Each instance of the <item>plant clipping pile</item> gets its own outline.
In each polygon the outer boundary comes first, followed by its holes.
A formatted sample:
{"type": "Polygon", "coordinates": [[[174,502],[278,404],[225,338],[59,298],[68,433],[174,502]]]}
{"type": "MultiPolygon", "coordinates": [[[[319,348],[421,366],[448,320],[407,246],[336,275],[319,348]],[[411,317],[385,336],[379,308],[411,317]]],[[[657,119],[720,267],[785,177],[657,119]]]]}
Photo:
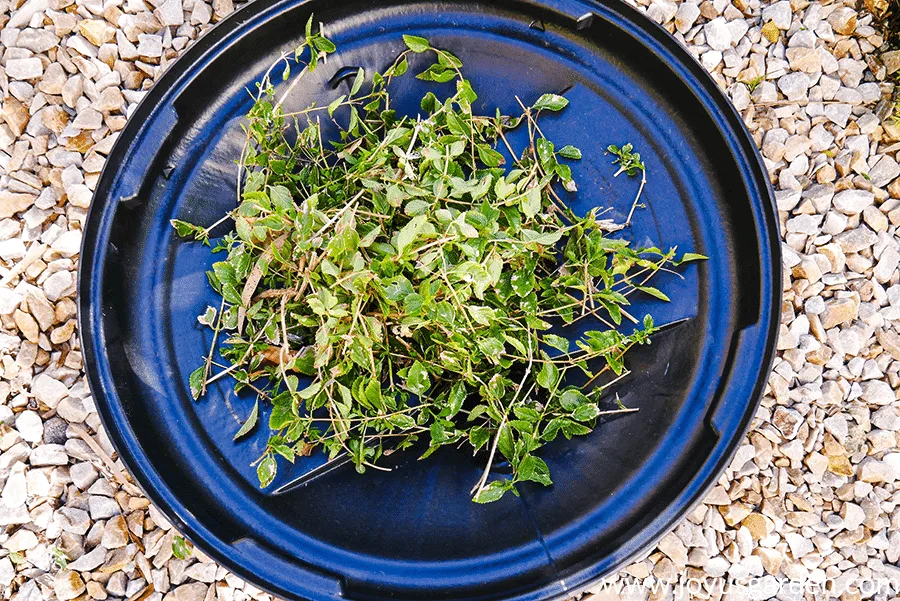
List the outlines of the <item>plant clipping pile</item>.
{"type": "MultiPolygon", "coordinates": [[[[234,438],[246,435],[259,421],[261,403],[272,405],[267,448],[256,464],[261,487],[272,483],[279,463],[321,450],[333,458],[346,453],[360,473],[375,467],[385,454],[416,447],[424,458],[446,445],[469,448],[485,458],[486,468],[471,490],[475,502],[495,501],[522,480],[551,485],[551,474],[537,451],[550,440],[588,434],[602,415],[630,411],[620,405],[601,411],[601,396],[625,371],[623,356],[633,344],[646,344],[656,328],[650,315],[638,319],[628,313],[629,295],[638,292],[669,300],[646,282],[660,270],[701,256],[631,246],[607,234],[616,227],[593,211],[580,218],[560,198],[577,190],[568,162],[581,159],[579,148],[556,145],[540,132],[540,114],[566,108],[566,98],[549,93],[522,105],[518,116],[474,114],[476,92],[463,76],[460,59],[417,36],[403,36],[407,48],[384,73],[375,74],[364,92],[365,74],[360,69],[349,91],[326,106],[285,113],[281,103],[294,84],[336,48],[309,21],[305,43],[277,65],[303,64],[303,71],[279,98],[269,72],[261,82],[245,124],[247,142],[239,162],[238,207],[223,219],[233,219],[235,231],[219,239],[213,251],[225,255],[207,275],[223,301],[198,318],[215,331],[208,358],[190,377],[191,392],[198,399],[212,382],[228,376],[257,395],[256,405],[234,438]],[[455,93],[447,98],[424,95],[419,116],[403,116],[392,110],[391,81],[406,74],[411,63],[432,63],[416,77],[438,83],[455,82],[455,93]],[[572,341],[553,333],[555,327],[588,318],[597,328],[572,341]],[[512,148],[506,134],[517,127],[527,131],[527,147],[512,148]],[[506,459],[512,475],[490,480],[490,465],[506,459]],[[623,319],[637,324],[631,335],[616,331],[623,319]]],[[[641,158],[630,146],[609,148],[623,173],[644,176],[641,158]]],[[[211,228],[173,220],[177,233],[208,243],[211,228]]]]}

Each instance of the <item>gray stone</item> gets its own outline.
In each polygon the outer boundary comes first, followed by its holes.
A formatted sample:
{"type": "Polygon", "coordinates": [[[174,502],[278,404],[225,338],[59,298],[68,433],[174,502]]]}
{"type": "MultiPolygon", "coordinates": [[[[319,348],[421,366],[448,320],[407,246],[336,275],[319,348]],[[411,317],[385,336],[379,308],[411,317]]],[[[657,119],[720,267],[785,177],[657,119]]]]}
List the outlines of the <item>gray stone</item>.
{"type": "Polygon", "coordinates": [[[9,78],[16,80],[31,80],[40,77],[43,73],[43,64],[39,58],[33,57],[31,58],[9,59],[6,63],[6,73],[9,78]]]}
{"type": "Polygon", "coordinates": [[[890,385],[886,382],[882,380],[873,380],[862,383],[862,393],[861,398],[868,403],[876,405],[889,405],[895,402],[896,398],[895,394],[890,385]]]}
{"type": "Polygon", "coordinates": [[[778,29],[787,30],[791,27],[792,14],[791,5],[789,0],[781,0],[764,8],[762,12],[762,19],[763,23],[771,21],[778,29]]]}
{"type": "Polygon", "coordinates": [[[163,26],[176,26],[181,25],[184,21],[183,9],[181,0],[165,0],[154,12],[154,14],[163,26]]]}
{"type": "Polygon", "coordinates": [[[731,47],[732,43],[732,39],[731,32],[728,27],[727,22],[724,18],[720,17],[709,22],[704,25],[704,33],[706,37],[707,44],[714,50],[723,51],[731,47]]]}
{"type": "Polygon", "coordinates": [[[90,462],[80,462],[71,466],[69,470],[70,477],[75,485],[81,490],[85,490],[93,484],[97,479],[99,475],[95,467],[90,462]]]}
{"type": "Polygon", "coordinates": [[[863,212],[865,208],[874,204],[874,193],[863,190],[845,190],[836,194],[833,199],[834,207],[839,211],[847,215],[855,215],[863,212]]]}
{"type": "Polygon", "coordinates": [[[889,405],[879,409],[872,414],[871,420],[873,425],[879,429],[893,432],[900,430],[900,416],[895,408],[889,405]]]}
{"type": "Polygon", "coordinates": [[[107,554],[107,549],[101,546],[98,546],[89,552],[83,555],[73,562],[68,565],[69,569],[81,572],[92,571],[99,567],[105,561],[107,554]]]}
{"type": "Polygon", "coordinates": [[[884,155],[878,161],[869,171],[868,175],[873,185],[879,187],[883,187],[888,185],[892,181],[900,175],[900,166],[895,159],[888,155],[884,155]]]}
{"type": "Polygon", "coordinates": [[[89,498],[89,505],[91,518],[95,520],[101,520],[110,518],[116,515],[120,514],[120,508],[117,502],[113,499],[108,497],[94,495],[89,498]]]}
{"type": "Polygon", "coordinates": [[[84,510],[73,507],[63,507],[57,513],[57,520],[60,526],[64,531],[79,535],[83,535],[89,530],[91,523],[89,514],[84,510]]]}
{"type": "Polygon", "coordinates": [[[29,456],[29,461],[33,467],[45,466],[64,465],[68,464],[68,457],[63,446],[56,444],[44,444],[35,448],[29,456]]]}
{"type": "Polygon", "coordinates": [[[44,442],[49,444],[64,445],[67,439],[66,432],[68,425],[64,420],[58,417],[54,417],[44,422],[43,426],[44,436],[44,442]]]}
{"type": "Polygon", "coordinates": [[[805,98],[810,85],[810,79],[807,74],[800,72],[794,72],[782,76],[778,81],[778,88],[783,92],[789,101],[797,101],[805,98]]]}
{"type": "Polygon", "coordinates": [[[37,376],[33,381],[31,387],[31,391],[36,399],[51,408],[55,408],[64,397],[68,396],[68,388],[61,382],[42,373],[37,376]]]}
{"type": "Polygon", "coordinates": [[[57,407],[57,412],[59,416],[71,423],[82,423],[89,414],[81,400],[70,396],[62,400],[57,407]]]}
{"type": "Polygon", "coordinates": [[[15,569],[9,557],[6,557],[0,560],[0,587],[6,587],[10,585],[15,577],[15,569]]]}
{"type": "Polygon", "coordinates": [[[196,582],[181,585],[170,592],[163,598],[163,601],[204,601],[208,588],[206,584],[196,582]]]}
{"type": "Polygon", "coordinates": [[[41,53],[53,48],[59,44],[59,38],[50,29],[33,29],[29,28],[21,31],[16,41],[16,46],[22,48],[26,48],[36,53],[41,53]]]}
{"type": "Polygon", "coordinates": [[[877,236],[870,228],[863,226],[845,232],[835,237],[841,248],[845,253],[857,253],[874,245],[877,240],[877,236]]]}

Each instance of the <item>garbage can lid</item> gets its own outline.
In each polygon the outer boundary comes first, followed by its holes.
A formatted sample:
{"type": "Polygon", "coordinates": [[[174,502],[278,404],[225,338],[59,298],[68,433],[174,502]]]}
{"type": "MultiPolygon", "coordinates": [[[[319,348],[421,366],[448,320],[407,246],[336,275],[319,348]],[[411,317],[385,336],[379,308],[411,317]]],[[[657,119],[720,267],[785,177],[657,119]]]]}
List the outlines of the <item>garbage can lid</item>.
{"type": "MultiPolygon", "coordinates": [[[[79,306],[84,360],[99,413],[117,452],[150,498],[191,541],[241,577],[286,599],[551,599],[578,592],[650,546],[696,504],[726,466],[754,415],[771,364],[780,311],[780,258],[776,214],[765,169],[743,122],[712,79],[669,34],[622,1],[518,0],[440,2],[286,1],[257,0],[216,26],[169,69],[135,111],[106,162],[86,224],[80,270],[79,306]],[[247,92],[279,54],[295,47],[312,12],[339,48],[288,100],[298,106],[327,102],[350,85],[341,70],[382,71],[403,48],[403,33],[420,35],[458,55],[479,96],[478,111],[513,110],[515,100],[553,91],[568,96],[570,108],[541,124],[550,138],[582,148],[585,158],[571,167],[580,189],[572,204],[577,212],[604,205],[622,222],[634,197],[634,180],[613,179],[614,168],[603,148],[631,141],[642,154],[650,177],[642,208],[623,235],[634,242],[703,253],[710,258],[658,283],[673,301],[636,300],[635,313],[651,310],[658,323],[680,322],[628,356],[632,375],[618,388],[622,401],[640,412],[602,422],[590,436],[557,440],[541,451],[556,481],[553,487],[527,486],[491,505],[474,505],[467,494],[484,465],[450,447],[423,461],[398,452],[395,471],[360,474],[343,468],[326,471],[300,488],[283,486],[322,461],[313,456],[282,472],[272,489],[259,490],[251,463],[264,448],[266,432],[237,443],[230,439],[254,399],[235,395],[224,380],[198,402],[191,400],[186,379],[210,347],[210,333],[195,323],[204,306],[219,303],[203,274],[215,258],[207,248],[178,239],[168,224],[173,217],[210,224],[235,205],[235,161],[244,140],[238,125],[252,102],[247,92]]],[[[393,94],[411,111],[431,84],[405,77],[393,94]]]]}

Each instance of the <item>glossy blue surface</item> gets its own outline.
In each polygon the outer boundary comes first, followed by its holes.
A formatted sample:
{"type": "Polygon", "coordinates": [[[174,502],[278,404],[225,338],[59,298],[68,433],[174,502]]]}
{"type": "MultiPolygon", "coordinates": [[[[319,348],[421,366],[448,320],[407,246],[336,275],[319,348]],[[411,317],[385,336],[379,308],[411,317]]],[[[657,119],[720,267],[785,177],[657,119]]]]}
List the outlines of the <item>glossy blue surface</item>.
{"type": "MultiPolygon", "coordinates": [[[[80,275],[80,312],[83,347],[91,385],[103,421],[122,458],[149,496],[194,543],[243,577],[282,597],[296,599],[550,599],[580,590],[654,542],[698,501],[732,456],[754,412],[770,365],[780,307],[780,262],[775,214],[765,171],[739,118],[708,76],[668,34],[624,4],[565,0],[443,3],[277,2],[258,0],[220,24],[185,54],[152,90],[123,131],[101,177],[86,228],[80,275]],[[520,487],[521,494],[487,506],[471,504],[467,493],[483,468],[483,460],[449,448],[420,463],[409,453],[393,455],[396,470],[358,475],[345,465],[280,494],[272,493],[324,462],[318,454],[281,467],[273,489],[260,492],[251,463],[265,446],[264,427],[238,444],[230,439],[253,405],[252,397],[234,394],[225,379],[198,402],[191,401],[186,378],[209,349],[211,333],[196,324],[196,315],[219,302],[203,274],[215,258],[206,247],[176,239],[167,221],[176,218],[210,224],[235,205],[235,161],[244,138],[237,125],[251,103],[246,92],[281,52],[294,47],[311,10],[340,50],[296,89],[286,108],[326,102],[346,89],[348,83],[328,84],[345,67],[383,70],[402,48],[401,33],[422,35],[457,54],[480,96],[477,110],[514,112],[516,94],[527,103],[546,91],[564,93],[572,102],[566,111],[541,122],[552,140],[581,147],[586,159],[572,165],[579,192],[568,199],[578,213],[602,205],[610,218],[624,221],[639,182],[619,176],[603,148],[632,141],[645,160],[650,180],[632,226],[621,234],[636,243],[705,253],[710,259],[657,280],[673,302],[635,297],[632,313],[652,312],[658,323],[681,321],[629,356],[630,375],[617,389],[623,402],[642,411],[603,422],[589,437],[557,441],[543,451],[556,485],[520,487]]],[[[393,90],[402,111],[413,115],[423,92],[442,88],[406,77],[393,90]]]]}

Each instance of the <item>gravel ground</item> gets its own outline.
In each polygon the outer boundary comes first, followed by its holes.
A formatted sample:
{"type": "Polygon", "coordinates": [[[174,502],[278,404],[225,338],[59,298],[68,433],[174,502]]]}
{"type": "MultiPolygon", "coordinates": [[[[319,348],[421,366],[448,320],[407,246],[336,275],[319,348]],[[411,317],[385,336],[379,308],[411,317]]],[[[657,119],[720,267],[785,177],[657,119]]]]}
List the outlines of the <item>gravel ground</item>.
{"type": "MultiPolygon", "coordinates": [[[[777,192],[784,243],[784,300],[778,358],[753,429],[710,497],[650,554],[611,580],[631,588],[596,590],[591,599],[665,599],[690,591],[703,598],[769,598],[894,598],[900,585],[900,451],[900,413],[895,390],[900,386],[900,286],[898,282],[900,206],[900,126],[892,120],[891,74],[900,69],[900,52],[881,53],[882,39],[865,9],[851,2],[708,0],[701,3],[645,2],[647,13],[683,41],[732,98],[762,150],[777,192]],[[687,590],[657,584],[692,577],[687,590]],[[809,583],[827,582],[834,593],[815,593],[809,583]],[[807,590],[776,586],[789,580],[807,584],[807,590]],[[725,578],[754,585],[722,587],[725,578]]],[[[0,376],[0,599],[128,599],[132,601],[267,601],[270,597],[217,566],[195,549],[187,560],[172,556],[177,534],[128,480],[104,435],[84,378],[75,321],[75,274],[83,220],[103,162],[128,115],[160,72],[206,29],[233,10],[232,0],[26,0],[0,0],[0,376]]]]}

